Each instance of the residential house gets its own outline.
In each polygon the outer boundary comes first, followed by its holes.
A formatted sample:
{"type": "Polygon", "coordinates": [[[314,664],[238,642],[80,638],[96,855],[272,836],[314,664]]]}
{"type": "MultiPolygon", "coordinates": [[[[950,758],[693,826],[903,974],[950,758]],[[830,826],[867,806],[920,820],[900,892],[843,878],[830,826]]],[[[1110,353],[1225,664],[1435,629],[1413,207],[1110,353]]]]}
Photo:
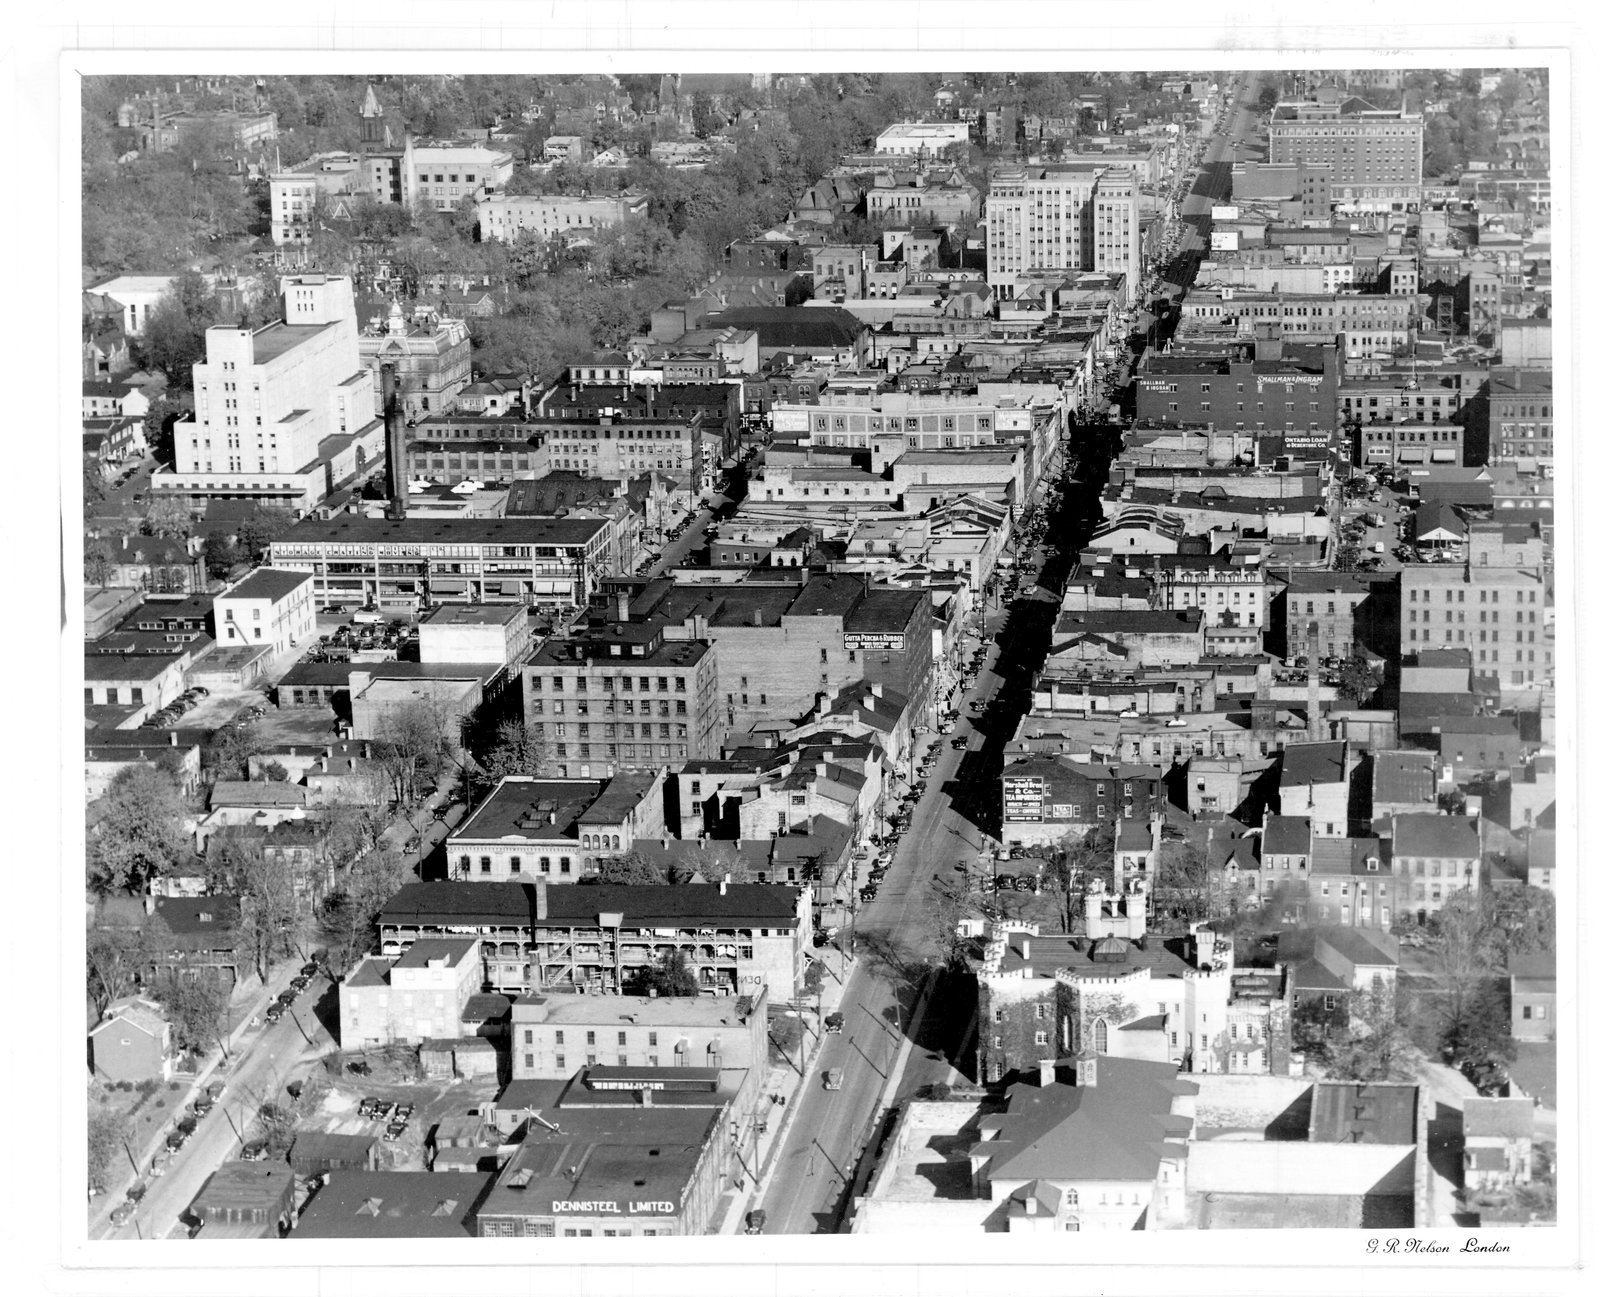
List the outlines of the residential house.
{"type": "Polygon", "coordinates": [[[1535,1100],[1531,1098],[1467,1098],[1462,1100],[1461,1109],[1465,1187],[1469,1192],[1503,1192],[1532,1181],[1535,1100]]]}
{"type": "Polygon", "coordinates": [[[1557,984],[1555,958],[1551,955],[1514,957],[1510,965],[1511,993],[1511,1028],[1513,1040],[1529,1042],[1549,1042],[1556,1038],[1556,998],[1557,984]]]}
{"type": "Polygon", "coordinates": [[[1309,818],[1269,814],[1264,817],[1260,849],[1264,895],[1275,900],[1286,920],[1301,921],[1305,916],[1305,906],[1309,897],[1311,856],[1313,837],[1309,818]]]}
{"type": "Polygon", "coordinates": [[[1390,866],[1378,838],[1332,838],[1314,836],[1311,841],[1311,858],[1304,921],[1315,926],[1338,926],[1387,932],[1397,911],[1390,866]]]}
{"type": "Polygon", "coordinates": [[[100,1023],[89,1031],[90,1063],[93,1074],[107,1083],[157,1081],[165,1082],[171,1078],[173,1066],[171,1025],[156,1001],[132,995],[116,1000],[107,1007],[100,1023]]]}
{"type": "Polygon", "coordinates": [[[236,896],[170,897],[146,897],[146,920],[144,924],[146,966],[141,976],[152,984],[170,980],[193,979],[217,983],[230,992],[235,983],[250,976],[239,928],[239,906],[236,896]]]}
{"type": "Polygon", "coordinates": [[[1404,911],[1420,922],[1439,911],[1455,891],[1478,891],[1482,860],[1479,833],[1474,821],[1464,816],[1413,813],[1397,815],[1392,819],[1392,856],[1397,912],[1404,911]]]}

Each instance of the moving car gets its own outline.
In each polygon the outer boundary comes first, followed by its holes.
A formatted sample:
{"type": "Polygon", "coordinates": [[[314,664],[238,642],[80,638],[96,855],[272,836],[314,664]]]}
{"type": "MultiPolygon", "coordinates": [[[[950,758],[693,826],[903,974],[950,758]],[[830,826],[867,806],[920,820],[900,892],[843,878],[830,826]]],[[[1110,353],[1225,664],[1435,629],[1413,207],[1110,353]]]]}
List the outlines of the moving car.
{"type": "Polygon", "coordinates": [[[822,1082],[824,1090],[837,1090],[841,1088],[843,1071],[837,1068],[825,1070],[822,1077],[822,1082]]]}

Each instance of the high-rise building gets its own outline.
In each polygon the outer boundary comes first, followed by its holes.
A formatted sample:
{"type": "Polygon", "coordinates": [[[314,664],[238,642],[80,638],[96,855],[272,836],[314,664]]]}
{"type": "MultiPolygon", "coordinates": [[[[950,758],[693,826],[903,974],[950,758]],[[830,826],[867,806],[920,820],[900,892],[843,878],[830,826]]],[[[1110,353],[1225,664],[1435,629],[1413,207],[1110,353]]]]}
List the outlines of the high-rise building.
{"type": "Polygon", "coordinates": [[[1137,277],[1141,268],[1138,229],[1139,190],[1132,171],[1087,165],[1002,167],[993,170],[986,209],[988,283],[1002,299],[1013,296],[1019,279],[1031,273],[1064,270],[1123,271],[1137,277]]]}
{"type": "Polygon", "coordinates": [[[206,359],[193,367],[195,414],[175,426],[175,472],[156,474],[152,489],[185,493],[192,498],[242,498],[306,509],[382,459],[382,424],[375,416],[374,374],[362,366],[358,345],[352,284],[348,277],[309,273],[282,280],[282,319],[260,328],[220,326],[206,330],[206,359]]]}
{"type": "Polygon", "coordinates": [[[1378,210],[1402,210],[1421,201],[1424,121],[1422,115],[1399,110],[1380,110],[1363,100],[1324,90],[1315,99],[1278,103],[1269,126],[1269,161],[1273,164],[1297,164],[1312,168],[1327,168],[1332,202],[1378,210]]]}

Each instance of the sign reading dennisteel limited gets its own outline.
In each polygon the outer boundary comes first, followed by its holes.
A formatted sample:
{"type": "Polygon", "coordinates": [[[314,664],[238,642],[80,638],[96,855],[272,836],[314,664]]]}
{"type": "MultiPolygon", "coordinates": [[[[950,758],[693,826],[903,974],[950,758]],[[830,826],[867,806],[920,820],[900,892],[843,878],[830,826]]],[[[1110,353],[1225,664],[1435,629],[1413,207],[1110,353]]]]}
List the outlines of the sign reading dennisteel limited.
{"type": "Polygon", "coordinates": [[[653,1215],[676,1214],[677,1204],[671,1201],[627,1201],[625,1211],[623,1202],[603,1200],[552,1200],[551,1207],[553,1214],[610,1215],[653,1215]]]}

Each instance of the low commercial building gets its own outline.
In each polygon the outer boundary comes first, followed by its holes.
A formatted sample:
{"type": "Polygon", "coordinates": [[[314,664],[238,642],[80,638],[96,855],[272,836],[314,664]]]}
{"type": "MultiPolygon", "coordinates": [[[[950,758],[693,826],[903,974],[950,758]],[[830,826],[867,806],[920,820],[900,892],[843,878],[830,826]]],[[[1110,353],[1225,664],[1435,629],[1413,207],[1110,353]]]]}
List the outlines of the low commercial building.
{"type": "Polygon", "coordinates": [[[308,517],[271,544],[271,567],[312,573],[316,608],[351,604],[413,609],[446,599],[466,598],[479,603],[512,603],[574,607],[584,606],[598,577],[606,574],[607,520],[598,519],[538,518],[476,519],[385,519],[343,514],[328,520],[308,517]]]}
{"type": "Polygon", "coordinates": [[[446,1176],[417,1171],[340,1170],[326,1181],[307,1202],[289,1239],[294,1240],[322,1239],[341,1240],[459,1239],[477,1237],[477,1211],[496,1179],[492,1173],[463,1169],[446,1176]]]}
{"type": "Polygon", "coordinates": [[[286,1162],[226,1162],[212,1174],[188,1208],[189,1214],[201,1221],[201,1231],[194,1237],[238,1239],[276,1238],[288,1232],[295,1220],[295,1175],[286,1162]]]}
{"type": "Polygon", "coordinates": [[[630,996],[539,996],[519,998],[511,1008],[511,1063],[513,1079],[568,1079],[581,1067],[631,1067],[732,1070],[752,1073],[756,1087],[766,1072],[769,1046],[767,1037],[768,1003],[764,988],[739,999],[630,996]]]}
{"type": "MultiPolygon", "coordinates": [[[[735,1132],[729,1095],[721,1091],[716,1070],[697,1068],[590,1068],[569,1084],[555,1083],[551,1102],[533,1100],[524,1136],[477,1211],[479,1237],[574,1238],[697,1236],[711,1232],[720,1195],[744,1174],[737,1150],[753,1147],[753,1122],[735,1132]]],[[[500,1102],[506,1105],[513,1089],[530,1085],[514,1081],[500,1102]]]]}
{"type": "Polygon", "coordinates": [[[470,996],[482,985],[483,960],[479,940],[465,937],[436,937],[416,940],[398,957],[375,955],[366,957],[339,986],[340,1048],[355,1049],[399,1043],[417,1044],[430,1039],[452,1039],[462,1035],[462,1013],[470,996]]]}
{"type": "Polygon", "coordinates": [[[447,603],[436,608],[419,623],[419,660],[424,663],[480,663],[505,667],[520,662],[533,645],[533,636],[527,606],[447,603]]]}

